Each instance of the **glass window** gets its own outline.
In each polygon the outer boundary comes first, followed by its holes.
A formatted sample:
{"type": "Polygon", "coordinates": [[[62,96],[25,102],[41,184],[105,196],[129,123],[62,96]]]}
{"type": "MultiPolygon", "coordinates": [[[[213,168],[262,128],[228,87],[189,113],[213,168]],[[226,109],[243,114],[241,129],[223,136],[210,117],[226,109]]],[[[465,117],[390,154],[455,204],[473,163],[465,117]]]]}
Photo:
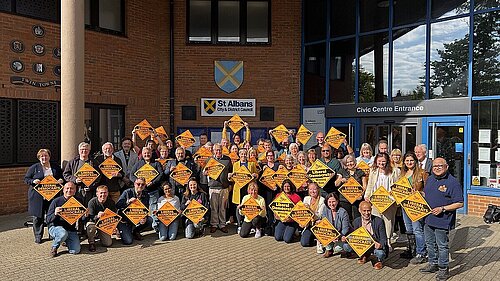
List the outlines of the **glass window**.
{"type": "Polygon", "coordinates": [[[425,22],[426,18],[426,14],[427,0],[398,0],[394,6],[394,26],[398,26],[420,22],[425,22]]]}
{"type": "Polygon", "coordinates": [[[252,42],[269,43],[269,36],[268,13],[268,2],[258,1],[247,1],[247,42],[252,42]]]}
{"type": "Polygon", "coordinates": [[[305,41],[308,42],[323,40],[326,38],[326,0],[309,0],[305,2],[304,12],[305,30],[305,41]]]}
{"type": "Polygon", "coordinates": [[[388,28],[389,24],[389,0],[376,0],[378,1],[370,0],[360,0],[360,28],[361,32],[367,32],[382,29],[388,28]]]}
{"type": "Polygon", "coordinates": [[[360,37],[359,44],[359,61],[360,65],[359,70],[359,102],[363,103],[370,102],[382,102],[387,101],[388,77],[388,55],[389,51],[388,46],[388,34],[385,32],[360,37]]]}
{"type": "Polygon", "coordinates": [[[326,60],[326,52],[325,43],[308,46],[305,47],[304,75],[304,105],[324,105],[325,101],[325,82],[326,60]]]}
{"type": "Polygon", "coordinates": [[[416,126],[406,126],[406,137],[405,148],[403,152],[403,154],[410,151],[414,151],[414,147],[416,146],[416,138],[417,140],[416,131],[416,126]]]}
{"type": "Polygon", "coordinates": [[[480,176],[480,186],[496,187],[500,189],[500,183],[497,175],[500,173],[500,143],[499,139],[500,121],[500,100],[494,100],[492,101],[477,101],[473,102],[473,110],[472,115],[473,119],[472,138],[472,170],[473,176],[480,176]]]}
{"type": "Polygon", "coordinates": [[[31,0],[16,0],[16,13],[22,15],[41,19],[56,22],[58,19],[58,9],[59,1],[55,0],[42,0],[44,1],[38,0],[35,1],[31,0]]]}
{"type": "Polygon", "coordinates": [[[190,8],[189,13],[189,41],[196,41],[211,42],[211,1],[203,0],[192,0],[189,2],[190,8]]]}
{"type": "Polygon", "coordinates": [[[0,0],[0,11],[12,12],[11,11],[11,2],[13,1],[9,0],[0,0]]]}
{"type": "Polygon", "coordinates": [[[355,53],[355,38],[338,41],[332,41],[330,46],[330,73],[329,96],[329,103],[353,103],[354,101],[355,53]]]}
{"type": "Polygon", "coordinates": [[[85,126],[86,130],[85,134],[85,138],[92,142],[91,153],[95,153],[100,151],[102,145],[106,142],[112,142],[116,150],[119,149],[120,140],[124,137],[124,111],[123,107],[100,105],[91,104],[93,105],[86,105],[85,110],[85,126]]]}
{"type": "Polygon", "coordinates": [[[470,5],[470,0],[449,0],[445,1],[439,0],[431,0],[431,16],[433,19],[438,18],[444,18],[462,14],[469,13],[470,5]]]}
{"type": "Polygon", "coordinates": [[[500,0],[475,0],[474,3],[474,7],[476,11],[479,10],[492,8],[496,8],[500,7],[500,0]]]}
{"type": "Polygon", "coordinates": [[[500,39],[498,35],[500,30],[500,11],[474,15],[473,71],[473,90],[472,92],[474,96],[485,96],[500,95],[500,39]]]}
{"type": "Polygon", "coordinates": [[[468,52],[469,41],[468,37],[469,31],[469,17],[442,22],[431,24],[431,40],[430,69],[430,94],[431,98],[445,98],[467,96],[468,52]]]}
{"type": "Polygon", "coordinates": [[[100,0],[99,3],[99,27],[107,29],[117,31],[123,31],[122,20],[122,0],[100,0]]]}
{"type": "Polygon", "coordinates": [[[409,100],[422,100],[425,96],[425,74],[426,52],[426,25],[411,27],[393,31],[393,79],[392,96],[394,101],[409,100]]]}
{"type": "Polygon", "coordinates": [[[239,1],[219,1],[218,12],[218,41],[225,42],[239,42],[240,38],[239,36],[240,32],[239,5],[239,1]]]}
{"type": "Polygon", "coordinates": [[[331,6],[331,36],[336,37],[350,35],[355,34],[356,26],[356,1],[333,0],[331,6]]]}
{"type": "Polygon", "coordinates": [[[91,0],[85,0],[84,7],[85,11],[84,12],[84,19],[85,25],[91,25],[91,0]]]}

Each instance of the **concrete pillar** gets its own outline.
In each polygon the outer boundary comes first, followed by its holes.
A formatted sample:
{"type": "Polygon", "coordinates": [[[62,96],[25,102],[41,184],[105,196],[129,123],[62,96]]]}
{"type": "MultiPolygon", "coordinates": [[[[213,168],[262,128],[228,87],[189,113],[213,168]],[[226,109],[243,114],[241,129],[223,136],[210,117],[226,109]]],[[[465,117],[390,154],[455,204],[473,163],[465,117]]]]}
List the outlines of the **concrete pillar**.
{"type": "Polygon", "coordinates": [[[61,0],[61,48],[62,52],[61,57],[61,161],[69,160],[77,155],[77,146],[84,138],[84,33],[84,1],[80,0],[61,0]]]}

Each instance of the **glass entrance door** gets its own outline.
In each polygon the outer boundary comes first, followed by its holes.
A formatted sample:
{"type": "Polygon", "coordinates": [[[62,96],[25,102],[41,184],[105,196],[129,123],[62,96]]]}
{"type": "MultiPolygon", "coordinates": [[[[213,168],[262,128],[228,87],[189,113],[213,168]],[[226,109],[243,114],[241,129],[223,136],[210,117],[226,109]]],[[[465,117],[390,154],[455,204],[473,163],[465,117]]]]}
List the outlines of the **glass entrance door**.
{"type": "Polygon", "coordinates": [[[413,150],[417,142],[417,124],[408,123],[408,124],[403,123],[399,124],[364,124],[364,133],[363,142],[370,144],[375,152],[377,144],[381,140],[386,140],[388,143],[389,152],[396,148],[401,150],[403,154],[407,152],[413,150]]]}

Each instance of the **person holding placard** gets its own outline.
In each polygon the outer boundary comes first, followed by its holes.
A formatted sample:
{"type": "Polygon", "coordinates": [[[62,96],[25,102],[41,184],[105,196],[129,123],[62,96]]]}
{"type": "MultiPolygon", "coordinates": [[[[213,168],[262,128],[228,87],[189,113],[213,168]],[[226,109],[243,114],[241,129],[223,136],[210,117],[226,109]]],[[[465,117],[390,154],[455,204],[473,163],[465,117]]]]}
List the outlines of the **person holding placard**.
{"type": "Polygon", "coordinates": [[[198,176],[198,168],[192,159],[186,159],[185,149],[181,147],[175,148],[175,159],[170,160],[166,163],[164,173],[170,184],[174,190],[177,197],[181,200],[183,195],[186,190],[186,185],[181,184],[170,177],[171,174],[175,169],[180,162],[187,167],[192,172],[192,176],[198,176]]]}
{"type": "MultiPolygon", "coordinates": [[[[134,187],[126,190],[122,193],[119,199],[116,203],[116,207],[123,213],[123,210],[127,208],[131,204],[138,199],[145,207],[149,205],[150,200],[148,192],[145,191],[146,185],[146,179],[142,177],[134,179],[134,187]]],[[[152,228],[152,219],[150,216],[146,216],[140,220],[137,225],[130,221],[126,216],[122,214],[123,219],[118,225],[118,230],[119,230],[122,242],[124,245],[128,245],[132,244],[134,239],[139,241],[143,239],[140,232],[148,228],[152,228]]]]}
{"type": "Polygon", "coordinates": [[[138,155],[133,148],[134,144],[131,138],[127,137],[123,137],[121,141],[121,149],[113,154],[120,159],[122,164],[123,173],[124,173],[123,181],[124,185],[120,188],[123,190],[127,189],[133,186],[133,182],[130,179],[130,172],[135,165],[138,161],[138,155]]]}
{"type": "Polygon", "coordinates": [[[103,185],[99,185],[96,190],[96,197],[90,200],[88,206],[88,217],[86,227],[89,245],[89,252],[96,252],[95,237],[98,236],[100,241],[103,246],[108,247],[112,245],[112,239],[110,235],[105,233],[102,231],[97,229],[96,223],[103,214],[106,209],[116,212],[117,211],[114,200],[109,196],[109,192],[107,186],[103,185]]]}
{"type": "MultiPolygon", "coordinates": [[[[266,235],[271,236],[273,235],[273,229],[275,221],[272,210],[270,209],[269,204],[271,203],[278,193],[278,189],[275,185],[274,188],[270,188],[262,184],[260,191],[261,190],[266,203],[267,224],[264,231],[266,235]]],[[[266,155],[266,161],[261,164],[260,168],[261,172],[260,171],[259,179],[261,177],[266,168],[268,168],[275,172],[279,169],[279,164],[275,162],[275,154],[272,150],[264,152],[266,155]]]]}
{"type": "Polygon", "coordinates": [[[28,194],[28,212],[33,218],[33,230],[35,239],[35,243],[40,244],[42,241],[44,230],[43,222],[51,201],[44,200],[43,196],[33,188],[40,183],[46,176],[53,176],[58,181],[59,185],[64,183],[62,170],[59,165],[50,163],[51,152],[47,149],[40,149],[37,153],[37,157],[40,163],[33,164],[27,171],[24,178],[24,182],[29,185],[28,194]]]}
{"type": "Polygon", "coordinates": [[[323,256],[325,258],[331,257],[332,255],[340,253],[343,250],[347,252],[350,249],[347,247],[346,238],[347,234],[351,231],[351,225],[349,219],[348,213],[344,208],[340,207],[340,202],[338,193],[329,193],[325,199],[326,203],[325,208],[323,208],[319,217],[322,218],[327,218],[330,223],[338,230],[341,236],[335,241],[326,246],[325,252],[323,256]]]}
{"type": "MultiPolygon", "coordinates": [[[[60,216],[62,210],[61,206],[63,206],[71,197],[75,196],[77,187],[74,182],[67,182],[63,188],[63,195],[57,198],[52,201],[47,212],[46,220],[50,236],[53,237],[52,247],[50,253],[51,257],[56,257],[58,249],[63,242],[65,242],[70,254],[78,254],[81,249],[79,237],[76,227],[76,224],[70,224],[60,216]]],[[[77,199],[80,203],[82,201],[77,199]]]]}
{"type": "Polygon", "coordinates": [[[237,206],[238,211],[240,215],[244,215],[241,212],[241,207],[249,198],[253,198],[257,202],[259,206],[261,211],[254,218],[250,219],[246,216],[244,217],[239,235],[243,238],[248,237],[250,233],[252,228],[255,228],[255,238],[260,238],[262,235],[262,227],[266,220],[266,204],[264,198],[257,193],[259,189],[258,185],[254,180],[248,184],[247,191],[248,194],[243,197],[241,201],[241,204],[237,206]]]}
{"type": "MultiPolygon", "coordinates": [[[[322,157],[322,155],[321,151],[325,143],[324,141],[325,137],[324,132],[319,131],[316,136],[316,138],[317,144],[313,145],[310,149],[314,149],[316,156],[318,159],[322,157]]],[[[311,163],[314,163],[314,161],[311,161],[311,163]]]]}
{"type": "Polygon", "coordinates": [[[373,150],[370,144],[366,143],[363,143],[360,148],[360,157],[359,155],[356,159],[356,163],[358,164],[362,161],[369,165],[372,165],[374,160],[373,151],[373,150]]]}
{"type": "Polygon", "coordinates": [[[306,171],[310,171],[309,170],[312,165],[316,160],[317,159],[316,155],[316,151],[312,148],[311,148],[307,150],[307,159],[306,164],[308,161],[309,165],[306,165],[307,167],[306,171]]]}
{"type": "MultiPolygon", "coordinates": [[[[275,231],[275,241],[283,241],[286,243],[291,243],[293,239],[295,231],[299,228],[298,224],[289,217],[284,220],[279,222],[276,226],[275,231]]],[[[300,196],[296,193],[296,189],[293,183],[288,179],[284,179],[282,186],[282,191],[295,205],[301,200],[300,196]]],[[[280,196],[278,194],[276,197],[280,196]]]]}
{"type": "MultiPolygon", "coordinates": [[[[408,243],[407,250],[401,254],[401,258],[409,258],[411,259],[410,263],[415,264],[419,264],[425,262],[427,253],[426,252],[425,239],[423,231],[424,219],[414,222],[410,219],[403,209],[403,218],[406,230],[406,234],[408,238],[408,243]]],[[[407,178],[414,192],[422,192],[424,188],[424,184],[427,179],[428,175],[418,164],[418,160],[416,154],[410,151],[405,154],[403,160],[404,158],[401,176],[407,178]]]]}
{"type": "MultiPolygon", "coordinates": [[[[321,161],[337,174],[340,170],[341,169],[341,165],[340,161],[333,157],[333,148],[328,144],[326,143],[322,146],[321,153],[322,156],[320,160],[321,161]]],[[[337,189],[335,185],[335,181],[334,180],[330,180],[323,188],[324,192],[329,193],[333,192],[337,192],[337,189]]]]}
{"type": "Polygon", "coordinates": [[[97,162],[89,158],[89,154],[91,149],[91,145],[85,142],[81,142],[78,146],[78,151],[79,155],[67,163],[65,168],[63,174],[65,181],[71,181],[77,185],[77,193],[83,200],[82,204],[87,206],[89,201],[95,196],[95,188],[99,185],[101,174],[88,186],[85,185],[80,178],[76,177],[75,175],[86,162],[88,164],[98,171],[97,162]]]}
{"type": "MultiPolygon", "coordinates": [[[[189,188],[185,192],[183,196],[182,201],[180,205],[181,210],[184,211],[188,206],[192,200],[196,200],[202,205],[206,207],[207,209],[210,208],[208,199],[206,193],[200,188],[198,183],[195,178],[190,178],[187,184],[189,188]]],[[[203,229],[204,224],[207,220],[208,211],[203,220],[196,224],[195,224],[190,220],[186,218],[185,225],[185,237],[189,239],[193,239],[197,231],[203,234],[203,229]]]]}
{"type": "MultiPolygon", "coordinates": [[[[371,196],[378,188],[382,186],[389,192],[390,192],[392,185],[396,182],[400,175],[400,169],[394,168],[390,165],[390,159],[388,153],[378,153],[374,160],[374,165],[371,170],[368,179],[367,188],[366,188],[364,197],[366,201],[369,201],[371,196]]],[[[397,204],[392,204],[381,214],[374,206],[372,211],[374,215],[382,218],[385,224],[386,236],[391,238],[393,231],[397,208],[397,204]]],[[[389,251],[391,252],[393,248],[388,240],[389,251]]]]}
{"type": "MultiPolygon", "coordinates": [[[[377,271],[383,268],[383,260],[387,257],[388,253],[388,241],[384,221],[377,216],[372,215],[372,206],[370,202],[364,201],[359,204],[359,211],[361,216],[357,218],[353,221],[353,229],[357,229],[361,227],[365,228],[374,240],[374,246],[364,253],[358,260],[358,264],[365,264],[369,259],[372,253],[373,253],[376,258],[376,262],[374,263],[374,267],[377,271]]],[[[350,245],[346,245],[347,252],[352,253],[352,249],[350,245]]]]}
{"type": "MultiPolygon", "coordinates": [[[[320,189],[317,183],[313,182],[309,182],[307,186],[308,196],[305,196],[303,201],[304,205],[314,212],[313,221],[321,217],[322,212],[325,207],[325,199],[320,194],[320,189]]],[[[314,242],[314,236],[310,229],[311,225],[309,225],[303,229],[300,242],[303,247],[309,247],[313,246],[314,242]]],[[[320,242],[318,240],[317,245],[317,254],[323,253],[323,248],[320,242]]]]}
{"type": "MultiPolygon", "coordinates": [[[[366,191],[368,179],[364,172],[360,169],[356,167],[356,160],[353,155],[349,154],[344,159],[346,167],[345,169],[341,169],[337,175],[337,178],[335,182],[336,186],[340,186],[347,182],[350,177],[353,177],[362,187],[366,191]]],[[[352,204],[340,193],[340,206],[344,208],[347,212],[351,221],[360,216],[359,209],[359,203],[364,199],[361,197],[352,204]]]]}
{"type": "MultiPolygon", "coordinates": [[[[243,148],[243,143],[245,143],[241,141],[241,137],[236,132],[233,136],[233,140],[232,144],[234,144],[238,146],[238,148],[243,148]]],[[[251,142],[251,132],[249,126],[250,125],[246,122],[244,122],[244,126],[246,130],[245,135],[245,142],[251,142]]],[[[224,121],[224,123],[222,133],[222,139],[229,140],[227,130],[229,123],[228,121],[224,121]]]]}
{"type": "MultiPolygon", "coordinates": [[[[107,186],[110,198],[115,202],[119,199],[120,195],[120,188],[124,185],[123,180],[125,175],[123,169],[123,165],[120,159],[114,156],[114,148],[112,142],[107,142],[102,145],[102,151],[103,155],[101,155],[96,158],[96,164],[100,169],[100,165],[107,159],[110,158],[116,162],[120,169],[121,170],[113,174],[111,178],[109,178],[105,175],[101,175],[100,185],[104,185],[107,186]]],[[[103,174],[102,168],[101,170],[100,174],[103,174]]]]}
{"type": "MultiPolygon", "coordinates": [[[[180,210],[180,200],[175,194],[173,189],[169,182],[164,182],[162,186],[164,193],[164,195],[159,198],[158,203],[158,209],[162,208],[164,204],[169,203],[178,210],[180,210]]],[[[172,241],[176,239],[179,223],[180,218],[176,218],[175,220],[171,222],[168,226],[160,221],[159,224],[159,240],[164,241],[168,240],[172,241]]]]}
{"type": "Polygon", "coordinates": [[[432,163],[432,174],[427,180],[424,186],[425,199],[432,209],[432,213],[425,218],[424,232],[428,254],[428,265],[419,271],[423,273],[433,273],[437,272],[436,280],[446,280],[450,277],[449,272],[449,234],[450,230],[454,229],[456,220],[456,210],[462,207],[464,201],[462,187],[457,179],[448,172],[448,164],[444,158],[436,158],[432,163]]]}

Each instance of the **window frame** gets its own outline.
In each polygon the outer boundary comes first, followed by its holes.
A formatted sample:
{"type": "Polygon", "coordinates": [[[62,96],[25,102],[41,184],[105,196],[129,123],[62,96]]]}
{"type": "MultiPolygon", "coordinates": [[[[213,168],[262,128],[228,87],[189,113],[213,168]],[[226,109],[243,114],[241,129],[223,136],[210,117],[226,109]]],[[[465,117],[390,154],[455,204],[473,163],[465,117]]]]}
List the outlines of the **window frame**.
{"type": "Polygon", "coordinates": [[[114,35],[125,36],[126,34],[126,23],[125,19],[126,11],[126,0],[120,0],[121,4],[120,15],[121,13],[121,22],[122,30],[120,31],[104,28],[99,26],[99,0],[90,0],[90,24],[85,24],[86,29],[95,31],[114,35]]]}
{"type": "Polygon", "coordinates": [[[11,4],[11,8],[10,11],[6,11],[0,10],[0,13],[4,13],[23,17],[28,18],[39,20],[47,22],[56,23],[60,24],[61,18],[61,5],[60,1],[56,1],[57,11],[57,15],[55,20],[48,19],[46,18],[29,15],[22,14],[18,12],[17,11],[17,0],[10,0],[11,4]]]}
{"type": "Polygon", "coordinates": [[[210,33],[211,41],[198,41],[190,40],[190,16],[191,18],[190,4],[192,0],[188,0],[186,3],[186,45],[241,45],[264,46],[268,46],[272,44],[271,27],[271,0],[235,0],[239,2],[239,35],[240,39],[239,42],[219,41],[218,38],[218,24],[219,18],[218,11],[219,7],[218,3],[225,0],[208,0],[211,4],[211,14],[210,33]],[[268,34],[268,42],[247,42],[247,2],[267,2],[268,6],[268,24],[267,28],[268,34]]]}

